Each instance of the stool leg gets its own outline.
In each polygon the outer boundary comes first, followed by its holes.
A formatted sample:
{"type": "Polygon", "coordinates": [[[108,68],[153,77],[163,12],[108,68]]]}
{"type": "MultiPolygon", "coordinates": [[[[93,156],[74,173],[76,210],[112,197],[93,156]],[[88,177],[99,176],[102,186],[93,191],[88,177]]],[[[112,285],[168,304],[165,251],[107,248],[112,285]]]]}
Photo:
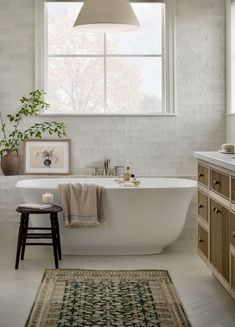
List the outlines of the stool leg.
{"type": "Polygon", "coordinates": [[[53,247],[54,259],[55,263],[55,267],[58,268],[58,262],[57,249],[57,245],[56,228],[54,216],[53,214],[50,215],[51,225],[52,239],[53,247]]]}
{"type": "Polygon", "coordinates": [[[23,230],[24,220],[25,218],[23,212],[21,215],[21,219],[19,227],[18,236],[17,247],[16,256],[15,265],[15,269],[18,269],[19,265],[19,261],[21,249],[22,244],[23,230]]]}
{"type": "Polygon", "coordinates": [[[22,260],[24,260],[25,248],[25,246],[27,238],[28,226],[29,214],[25,214],[25,217],[23,227],[23,231],[22,244],[21,259],[22,260]]]}
{"type": "Polygon", "coordinates": [[[62,259],[61,250],[60,235],[59,226],[58,219],[58,215],[59,214],[55,213],[55,218],[56,230],[57,242],[58,256],[60,261],[62,259]]]}

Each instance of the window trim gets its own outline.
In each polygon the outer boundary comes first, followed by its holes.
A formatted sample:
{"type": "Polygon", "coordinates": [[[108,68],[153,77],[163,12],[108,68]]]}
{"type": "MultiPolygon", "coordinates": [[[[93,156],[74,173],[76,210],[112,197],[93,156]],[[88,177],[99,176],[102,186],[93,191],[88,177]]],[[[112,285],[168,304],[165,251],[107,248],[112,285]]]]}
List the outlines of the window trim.
{"type": "MultiPolygon", "coordinates": [[[[176,103],[175,80],[175,0],[167,0],[163,1],[151,0],[135,0],[132,2],[165,2],[165,22],[162,23],[165,25],[165,36],[163,39],[163,56],[164,60],[163,71],[164,76],[163,79],[164,83],[162,87],[166,90],[163,104],[165,111],[153,113],[53,113],[47,112],[42,115],[49,116],[99,116],[97,117],[107,116],[176,116],[176,103]]],[[[47,16],[45,3],[48,1],[42,0],[35,0],[35,89],[47,89],[47,35],[46,26],[47,16]]],[[[81,0],[72,0],[76,2],[81,0]]],[[[60,1],[54,0],[55,2],[60,1]]],[[[60,0],[63,1],[67,0],[60,0]]]]}
{"type": "Polygon", "coordinates": [[[231,60],[231,4],[232,0],[226,0],[226,114],[227,116],[231,116],[235,115],[235,114],[232,110],[231,105],[232,105],[231,96],[231,65],[232,67],[231,60]]]}
{"type": "Polygon", "coordinates": [[[232,56],[232,47],[231,38],[232,40],[231,27],[232,22],[231,19],[231,6],[235,4],[235,0],[226,0],[226,116],[230,117],[231,116],[235,116],[235,99],[233,99],[232,94],[232,83],[233,85],[232,76],[232,67],[235,63],[233,63],[232,56]]]}

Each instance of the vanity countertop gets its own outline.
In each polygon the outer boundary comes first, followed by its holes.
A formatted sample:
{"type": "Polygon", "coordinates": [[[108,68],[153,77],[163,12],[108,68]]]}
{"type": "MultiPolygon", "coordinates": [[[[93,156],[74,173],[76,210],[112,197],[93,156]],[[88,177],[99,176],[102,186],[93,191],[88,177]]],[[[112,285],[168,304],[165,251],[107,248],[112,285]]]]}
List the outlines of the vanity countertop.
{"type": "Polygon", "coordinates": [[[201,160],[208,162],[230,170],[235,171],[235,154],[225,154],[217,151],[215,152],[194,152],[194,157],[201,160]]]}

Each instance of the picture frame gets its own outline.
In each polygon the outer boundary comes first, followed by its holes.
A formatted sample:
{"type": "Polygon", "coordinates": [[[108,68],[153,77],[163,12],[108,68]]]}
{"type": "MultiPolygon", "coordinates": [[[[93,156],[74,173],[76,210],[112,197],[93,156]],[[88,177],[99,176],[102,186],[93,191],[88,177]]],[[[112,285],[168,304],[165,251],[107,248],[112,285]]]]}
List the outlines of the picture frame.
{"type": "Polygon", "coordinates": [[[71,174],[71,139],[31,139],[24,142],[24,174],[33,175],[67,175],[71,174]]]}

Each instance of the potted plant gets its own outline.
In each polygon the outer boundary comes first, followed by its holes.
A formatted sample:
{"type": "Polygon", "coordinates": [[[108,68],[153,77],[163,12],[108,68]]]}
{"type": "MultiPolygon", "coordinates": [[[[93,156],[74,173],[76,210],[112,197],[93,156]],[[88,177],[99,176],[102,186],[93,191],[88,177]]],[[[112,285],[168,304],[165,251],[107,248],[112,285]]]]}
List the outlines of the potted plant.
{"type": "Polygon", "coordinates": [[[48,110],[49,106],[44,100],[45,91],[40,90],[35,90],[30,93],[28,97],[24,97],[20,100],[21,104],[20,108],[15,115],[9,113],[6,117],[6,121],[4,121],[0,111],[0,130],[2,133],[2,138],[0,141],[1,168],[5,176],[6,175],[13,175],[17,174],[19,167],[19,159],[18,152],[20,144],[25,141],[31,138],[42,138],[44,134],[55,135],[59,137],[65,136],[66,134],[65,126],[63,122],[54,122],[56,121],[49,122],[37,123],[28,128],[24,129],[21,128],[20,125],[24,117],[29,117],[38,116],[42,110],[48,110]]]}

